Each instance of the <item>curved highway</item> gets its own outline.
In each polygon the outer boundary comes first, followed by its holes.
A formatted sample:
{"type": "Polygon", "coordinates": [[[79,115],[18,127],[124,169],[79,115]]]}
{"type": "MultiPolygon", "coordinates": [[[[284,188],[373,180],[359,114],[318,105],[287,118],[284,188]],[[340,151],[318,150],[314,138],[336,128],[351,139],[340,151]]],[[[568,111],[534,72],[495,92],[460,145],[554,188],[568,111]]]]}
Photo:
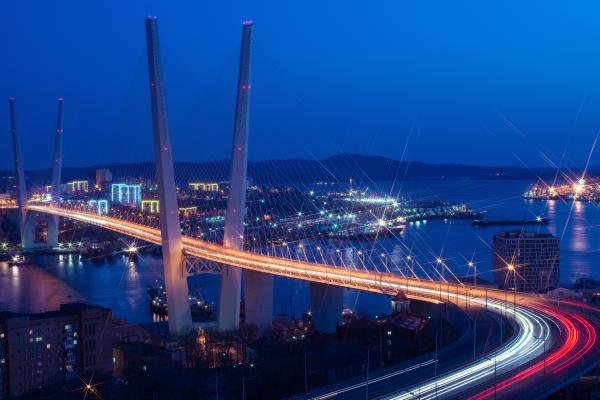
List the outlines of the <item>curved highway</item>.
{"type": "MultiPolygon", "coordinates": [[[[559,302],[548,297],[448,283],[421,280],[388,273],[350,269],[256,254],[229,248],[184,236],[184,252],[187,256],[281,276],[385,294],[394,294],[401,289],[409,296],[430,301],[449,301],[459,304],[474,304],[512,319],[518,328],[515,336],[491,354],[418,385],[404,388],[390,388],[388,399],[401,399],[466,398],[470,400],[500,397],[514,398],[525,397],[535,398],[557,390],[596,365],[600,355],[597,345],[597,333],[600,328],[600,323],[597,319],[597,309],[578,302],[559,302]]],[[[160,230],[110,217],[97,215],[84,211],[63,209],[54,206],[29,204],[27,210],[56,215],[87,223],[160,245],[160,230]]]]}

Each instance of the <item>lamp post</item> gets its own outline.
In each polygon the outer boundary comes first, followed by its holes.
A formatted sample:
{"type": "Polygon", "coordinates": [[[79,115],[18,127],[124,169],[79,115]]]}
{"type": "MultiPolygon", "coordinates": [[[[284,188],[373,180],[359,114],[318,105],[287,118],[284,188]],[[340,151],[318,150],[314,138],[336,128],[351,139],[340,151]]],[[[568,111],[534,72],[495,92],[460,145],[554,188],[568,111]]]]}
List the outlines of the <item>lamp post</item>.
{"type": "Polygon", "coordinates": [[[474,268],[474,287],[477,288],[477,266],[473,261],[469,261],[468,264],[468,265],[470,268],[474,268]]]}
{"type": "Polygon", "coordinates": [[[387,257],[385,253],[381,253],[380,256],[383,260],[385,269],[388,273],[390,272],[387,265],[387,257]]]}
{"type": "Polygon", "coordinates": [[[516,312],[516,293],[517,289],[516,284],[516,268],[514,264],[510,263],[506,266],[509,272],[509,275],[512,271],[513,277],[513,313],[515,316],[516,312]]]}

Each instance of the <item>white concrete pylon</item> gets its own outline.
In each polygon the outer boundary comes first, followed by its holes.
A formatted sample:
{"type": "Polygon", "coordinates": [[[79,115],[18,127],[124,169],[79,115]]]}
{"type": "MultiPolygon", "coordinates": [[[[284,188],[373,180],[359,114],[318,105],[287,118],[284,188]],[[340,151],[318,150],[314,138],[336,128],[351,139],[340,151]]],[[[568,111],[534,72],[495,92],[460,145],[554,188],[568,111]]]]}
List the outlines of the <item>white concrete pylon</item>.
{"type": "MultiPolygon", "coordinates": [[[[59,98],[55,135],[55,145],[52,166],[52,173],[51,192],[52,200],[56,202],[60,201],[61,191],[62,156],[63,126],[63,98],[59,98]]],[[[48,220],[47,235],[47,246],[52,247],[58,247],[59,218],[56,216],[49,216],[48,220]]]]}
{"type": "Polygon", "coordinates": [[[148,17],[145,22],[146,28],[146,37],[150,84],[155,160],[159,192],[160,210],[159,215],[165,284],[167,295],[169,332],[173,335],[183,335],[192,329],[191,313],[188,298],[188,292],[187,275],[183,267],[183,248],[180,224],[172,154],[169,134],[161,66],[157,24],[157,17],[148,17]]]}
{"type": "MultiPolygon", "coordinates": [[[[244,21],[242,27],[242,38],[237,93],[232,154],[230,168],[229,194],[225,219],[224,246],[242,249],[243,245],[247,171],[249,108],[251,85],[251,61],[252,21],[244,21]]],[[[256,324],[261,328],[271,324],[272,316],[273,276],[255,271],[244,271],[244,290],[246,322],[256,324]]],[[[242,274],[239,268],[227,266],[223,269],[220,292],[218,326],[220,331],[239,328],[240,302],[242,274]]]]}
{"type": "Polygon", "coordinates": [[[26,227],[26,208],[27,194],[21,150],[20,149],[16,118],[16,111],[15,98],[10,96],[9,103],[11,126],[11,132],[13,144],[13,153],[17,178],[17,197],[19,229],[20,230],[21,244],[23,248],[31,248],[33,245],[33,230],[26,227]]]}

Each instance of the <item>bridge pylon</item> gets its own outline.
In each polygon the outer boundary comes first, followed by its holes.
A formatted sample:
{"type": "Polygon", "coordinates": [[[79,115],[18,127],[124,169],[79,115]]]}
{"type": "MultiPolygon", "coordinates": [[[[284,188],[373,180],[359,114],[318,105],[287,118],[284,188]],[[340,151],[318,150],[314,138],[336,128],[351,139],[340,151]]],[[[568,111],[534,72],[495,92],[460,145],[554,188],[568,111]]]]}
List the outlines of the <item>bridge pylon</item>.
{"type": "Polygon", "coordinates": [[[16,117],[16,107],[14,97],[9,97],[9,103],[12,141],[13,143],[13,153],[17,178],[17,194],[18,216],[21,244],[24,249],[29,248],[33,246],[34,237],[32,225],[26,221],[26,211],[27,193],[22,156],[20,148],[16,117]]]}
{"type": "Polygon", "coordinates": [[[169,331],[172,335],[180,335],[189,332],[192,328],[191,314],[188,298],[187,274],[183,266],[183,247],[178,208],[173,161],[169,134],[160,55],[157,22],[157,17],[148,17],[145,21],[151,100],[154,147],[160,206],[159,214],[165,283],[168,305],[169,319],[168,317],[169,331]]]}
{"type": "MultiPolygon", "coordinates": [[[[238,81],[234,127],[233,145],[230,169],[229,194],[225,219],[224,246],[243,250],[244,221],[246,204],[247,164],[248,142],[249,108],[249,96],[251,88],[251,63],[252,21],[244,21],[242,27],[242,37],[238,81]]],[[[270,325],[272,321],[273,276],[256,271],[246,270],[243,275],[246,322],[255,324],[262,328],[270,325]]],[[[238,267],[226,266],[223,270],[220,291],[218,325],[220,331],[237,329],[239,325],[242,272],[238,267]]]]}
{"type": "MultiPolygon", "coordinates": [[[[63,98],[59,98],[57,101],[58,105],[56,126],[55,135],[55,144],[52,165],[52,172],[51,193],[52,201],[56,202],[60,201],[61,191],[62,153],[63,121],[63,98]]],[[[48,216],[47,239],[47,246],[52,247],[58,247],[59,216],[48,216]]]]}
{"type": "Polygon", "coordinates": [[[319,332],[326,333],[335,333],[338,325],[341,321],[341,317],[343,309],[343,288],[338,286],[328,285],[323,283],[311,282],[310,287],[311,315],[312,323],[319,332]]]}

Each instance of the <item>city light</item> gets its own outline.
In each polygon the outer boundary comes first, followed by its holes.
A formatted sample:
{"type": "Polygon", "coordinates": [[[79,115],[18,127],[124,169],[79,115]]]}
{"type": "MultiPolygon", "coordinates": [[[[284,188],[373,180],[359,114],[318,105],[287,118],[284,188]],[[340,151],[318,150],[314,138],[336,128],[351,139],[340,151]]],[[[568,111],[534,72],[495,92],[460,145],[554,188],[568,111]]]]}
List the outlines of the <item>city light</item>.
{"type": "MultiPolygon", "coordinates": [[[[297,277],[331,284],[337,282],[342,286],[369,290],[386,291],[392,288],[396,290],[408,289],[414,293],[429,294],[436,297],[442,292],[435,282],[416,279],[411,279],[387,273],[373,275],[369,272],[297,261],[290,259],[285,260],[224,247],[190,238],[184,238],[184,250],[186,254],[255,270],[288,277],[297,277]]],[[[530,303],[527,296],[523,294],[518,305],[514,303],[514,314],[510,314],[520,327],[515,338],[495,356],[498,362],[510,369],[525,365],[533,358],[539,355],[546,340],[533,334],[541,331],[546,337],[552,333],[545,318],[546,307],[538,305],[539,297],[532,295],[530,303]]],[[[154,243],[160,243],[160,231],[155,229],[104,216],[100,216],[79,211],[66,211],[47,206],[32,206],[36,211],[47,212],[91,223],[101,227],[118,231],[154,243]]],[[[445,378],[444,384],[425,383],[422,387],[423,392],[433,393],[436,388],[440,393],[474,385],[493,374],[489,359],[482,359],[474,364],[458,369],[445,378]]],[[[441,295],[456,297],[455,301],[466,301],[467,295],[470,302],[481,304],[493,312],[504,313],[505,292],[500,290],[485,289],[485,295],[481,293],[471,298],[473,291],[484,289],[470,288],[470,294],[461,294],[448,284],[448,291],[441,295]]],[[[579,360],[583,355],[567,349],[564,354],[579,360]]],[[[573,341],[587,342],[590,337],[585,335],[573,341]]],[[[514,265],[510,262],[506,267],[514,270],[514,265]]],[[[393,398],[402,399],[410,397],[401,395],[393,398]]],[[[436,261],[441,264],[442,260],[440,256],[436,261]]],[[[335,250],[340,253],[340,249],[335,250]]]]}

